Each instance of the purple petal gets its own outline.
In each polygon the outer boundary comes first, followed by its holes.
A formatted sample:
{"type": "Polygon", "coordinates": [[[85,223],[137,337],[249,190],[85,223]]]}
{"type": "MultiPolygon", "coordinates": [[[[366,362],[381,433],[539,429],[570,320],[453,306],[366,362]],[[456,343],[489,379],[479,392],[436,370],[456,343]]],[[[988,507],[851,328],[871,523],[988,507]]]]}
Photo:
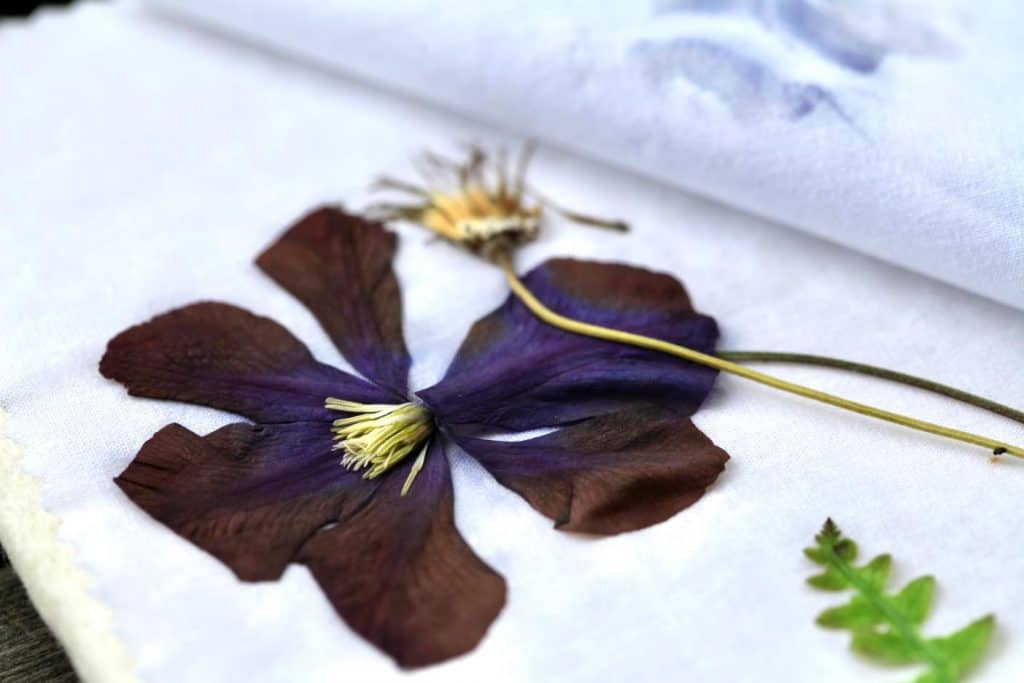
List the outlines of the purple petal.
{"type": "Polygon", "coordinates": [[[403,337],[401,292],[392,265],[396,244],[396,236],[378,224],[333,208],[321,208],[302,218],[257,259],[258,266],[310,310],[345,357],[356,370],[375,383],[392,391],[395,397],[406,400],[408,375],[411,362],[403,337]]]}
{"type": "MultiPolygon", "coordinates": [[[[660,353],[565,332],[541,322],[512,295],[503,305],[473,326],[440,384],[419,393],[443,424],[484,425],[512,431],[564,424],[641,403],[659,405],[686,414],[694,413],[708,394],[716,376],[716,371],[660,353]]],[[[580,320],[658,338],[711,353],[718,335],[714,319],[694,312],[683,286],[671,276],[623,265],[559,259],[546,262],[526,275],[524,283],[543,302],[558,313],[580,320]]]]}
{"type": "Polygon", "coordinates": [[[437,438],[429,450],[424,467],[405,497],[399,494],[411,465],[407,464],[390,473],[370,501],[342,523],[317,533],[304,547],[300,556],[343,619],[358,633],[385,652],[404,668],[426,666],[464,653],[475,647],[505,604],[505,581],[474,554],[453,523],[453,493],[447,461],[437,438]]]}
{"type": "Polygon", "coordinates": [[[364,503],[377,485],[340,466],[338,453],[331,451],[332,441],[329,422],[308,422],[274,425],[230,424],[202,438],[176,423],[165,427],[152,437],[116,481],[129,498],[157,520],[227,564],[240,579],[252,581],[277,579],[307,539],[319,528],[350,513],[364,503]]]}
{"type": "Polygon", "coordinates": [[[531,440],[516,442],[496,441],[452,433],[454,440],[485,467],[500,483],[518,493],[540,512],[555,521],[557,529],[599,534],[613,534],[638,529],[663,521],[697,501],[723,469],[728,455],[696,428],[686,415],[646,407],[595,417],[531,440]]]}
{"type": "Polygon", "coordinates": [[[227,304],[206,302],[177,309],[122,332],[110,342],[100,365],[101,374],[124,384],[132,395],[173,400],[210,406],[269,423],[303,420],[330,420],[338,416],[323,407],[324,398],[332,395],[363,402],[390,401],[390,394],[358,378],[314,360],[306,347],[283,327],[271,320],[227,304]]]}

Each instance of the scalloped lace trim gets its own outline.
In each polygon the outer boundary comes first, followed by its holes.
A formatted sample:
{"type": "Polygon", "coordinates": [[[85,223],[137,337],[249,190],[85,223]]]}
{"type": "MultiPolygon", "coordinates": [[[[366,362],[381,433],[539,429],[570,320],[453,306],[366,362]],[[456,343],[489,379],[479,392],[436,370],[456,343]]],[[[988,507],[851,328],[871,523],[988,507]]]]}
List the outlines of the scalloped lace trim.
{"type": "Polygon", "coordinates": [[[7,414],[0,409],[0,538],[12,565],[24,584],[33,604],[64,646],[79,676],[90,683],[126,683],[139,681],[127,650],[112,632],[112,611],[91,594],[91,579],[75,561],[73,547],[58,539],[59,518],[47,511],[42,504],[42,483],[20,470],[22,448],[3,435],[7,414]]]}

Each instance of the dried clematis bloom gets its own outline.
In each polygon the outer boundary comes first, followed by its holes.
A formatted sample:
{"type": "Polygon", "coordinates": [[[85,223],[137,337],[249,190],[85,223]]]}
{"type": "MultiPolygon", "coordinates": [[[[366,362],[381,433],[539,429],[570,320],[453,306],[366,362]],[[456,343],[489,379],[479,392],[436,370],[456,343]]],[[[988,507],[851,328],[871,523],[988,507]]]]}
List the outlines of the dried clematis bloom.
{"type": "Polygon", "coordinates": [[[597,218],[558,206],[525,183],[525,174],[535,146],[528,143],[523,148],[512,172],[505,151],[500,149],[493,161],[479,147],[471,146],[467,158],[461,162],[448,159],[432,152],[425,152],[419,161],[419,169],[426,185],[420,186],[387,177],[378,180],[374,189],[396,191],[417,198],[416,202],[409,204],[382,202],[368,208],[368,214],[379,220],[405,220],[426,227],[444,239],[492,261],[537,238],[541,226],[545,207],[577,223],[623,231],[628,229],[624,222],[597,218]]]}
{"type": "MultiPolygon", "coordinates": [[[[316,361],[305,345],[278,323],[226,303],[202,302],[176,309],[123,332],[110,341],[99,370],[135,395],[211,406],[247,418],[202,436],[174,423],[153,434],[116,481],[127,497],[160,522],[225,563],[243,581],[277,580],[291,563],[306,566],[342,619],[404,668],[427,667],[475,648],[506,602],[505,580],[473,552],[455,525],[449,458],[469,457],[562,530],[596,534],[621,534],[664,521],[697,501],[722,471],[728,458],[690,419],[712,389],[716,372],[648,351],[623,348],[545,326],[513,296],[472,326],[441,381],[415,391],[409,384],[410,355],[403,334],[401,290],[392,265],[398,239],[382,226],[334,208],[322,208],[301,219],[257,259],[259,268],[309,309],[357,375],[316,361]],[[492,436],[524,431],[529,438],[507,442],[492,436]]],[[[715,321],[695,311],[682,285],[669,276],[626,266],[559,259],[545,262],[523,277],[540,299],[583,320],[606,323],[711,351],[718,336],[715,321]]]]}

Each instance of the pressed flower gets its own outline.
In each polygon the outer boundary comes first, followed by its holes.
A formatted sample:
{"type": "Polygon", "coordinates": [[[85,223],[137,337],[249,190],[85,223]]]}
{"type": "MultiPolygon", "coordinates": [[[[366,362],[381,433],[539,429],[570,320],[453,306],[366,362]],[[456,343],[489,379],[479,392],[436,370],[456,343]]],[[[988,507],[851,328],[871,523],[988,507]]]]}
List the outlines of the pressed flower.
{"type": "MultiPolygon", "coordinates": [[[[111,341],[99,369],[134,395],[207,405],[249,418],[201,436],[173,423],[151,437],[116,481],[129,498],[157,520],[225,563],[241,580],[275,581],[291,563],[306,565],[340,616],[357,632],[405,667],[423,666],[464,653],[476,645],[505,604],[505,581],[472,552],[455,527],[449,461],[454,443],[562,530],[611,535],[661,522],[696,501],[721,472],[728,457],[689,420],[710,391],[717,372],[654,352],[567,333],[542,323],[514,296],[472,327],[441,382],[414,394],[406,384],[411,360],[403,338],[400,289],[392,268],[396,237],[378,224],[326,207],[303,218],[257,259],[261,269],[308,307],[361,378],[316,361],[304,345],[276,322],[224,303],[203,302],[175,310],[123,332],[111,341]],[[512,442],[484,434],[553,428],[542,435],[512,442]]],[[[669,276],[627,266],[560,259],[544,263],[522,279],[545,304],[577,319],[666,339],[711,353],[718,335],[714,320],[694,311],[682,286],[669,276]]]]}
{"type": "Polygon", "coordinates": [[[538,236],[544,207],[578,223],[623,231],[629,228],[623,222],[598,218],[560,207],[525,183],[526,171],[535,146],[527,143],[523,148],[514,168],[510,169],[505,149],[499,150],[496,163],[491,164],[486,154],[478,147],[471,146],[466,160],[461,162],[448,159],[427,151],[420,159],[420,171],[428,185],[420,186],[387,177],[378,179],[375,189],[395,191],[413,197],[412,203],[381,202],[368,207],[369,213],[383,220],[406,220],[425,226],[442,238],[491,261],[533,240],[538,236]]]}
{"type": "Polygon", "coordinates": [[[724,352],[713,354],[654,335],[641,334],[609,324],[597,324],[555,311],[533,292],[530,283],[520,280],[513,265],[514,250],[538,236],[543,217],[541,204],[574,221],[596,226],[626,230],[625,224],[591,217],[559,207],[526,185],[525,172],[533,147],[527,144],[509,185],[506,153],[500,151],[493,165],[482,150],[471,146],[467,162],[452,162],[429,152],[424,155],[420,169],[427,185],[422,187],[387,177],[378,182],[377,189],[399,191],[419,198],[414,204],[379,203],[370,208],[383,218],[409,221],[430,229],[443,238],[495,264],[502,271],[512,292],[538,319],[565,332],[663,353],[833,406],[928,433],[987,448],[996,456],[1006,453],[1024,459],[1024,447],[896,413],[797,384],[749,368],[735,361],[795,362],[843,369],[922,388],[1024,422],[1023,412],[981,397],[919,377],[840,359],[804,354],[768,352],[724,352]],[[527,207],[524,198],[530,194],[541,203],[527,207]]]}

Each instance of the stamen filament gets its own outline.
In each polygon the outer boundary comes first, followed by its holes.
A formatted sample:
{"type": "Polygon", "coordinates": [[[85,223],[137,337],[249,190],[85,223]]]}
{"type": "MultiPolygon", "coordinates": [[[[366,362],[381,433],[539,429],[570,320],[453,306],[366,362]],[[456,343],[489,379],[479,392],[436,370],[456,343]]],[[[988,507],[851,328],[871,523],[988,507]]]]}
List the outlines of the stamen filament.
{"type": "Polygon", "coordinates": [[[984,447],[998,454],[1004,453],[1024,458],[1024,448],[979,435],[947,427],[878,408],[777,378],[724,359],[658,339],[579,321],[556,313],[539,301],[519,279],[513,267],[508,252],[496,255],[495,262],[502,271],[512,291],[532,313],[545,322],[562,330],[595,338],[658,351],[713,368],[781,390],[847,410],[921,431],[984,447]]]}
{"type": "Polygon", "coordinates": [[[367,404],[335,398],[329,396],[325,401],[325,408],[349,412],[358,413],[379,412],[389,412],[401,407],[410,404],[367,404]]]}
{"type": "Polygon", "coordinates": [[[412,466],[401,490],[401,496],[405,496],[411,487],[413,482],[425,463],[426,456],[430,443],[429,439],[424,444],[412,466]]]}

